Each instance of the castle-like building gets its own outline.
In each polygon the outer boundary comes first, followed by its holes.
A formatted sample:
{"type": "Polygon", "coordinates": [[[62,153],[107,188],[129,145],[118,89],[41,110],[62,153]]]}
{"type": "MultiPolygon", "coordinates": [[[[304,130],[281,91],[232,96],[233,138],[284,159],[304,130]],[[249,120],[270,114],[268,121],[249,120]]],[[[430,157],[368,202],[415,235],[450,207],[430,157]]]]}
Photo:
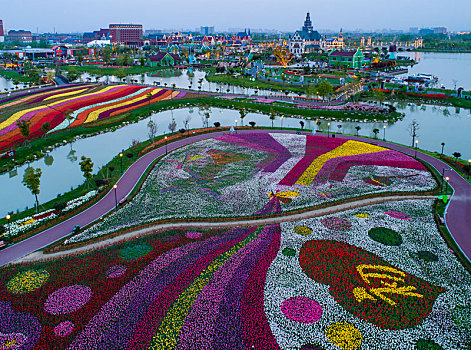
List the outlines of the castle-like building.
{"type": "Polygon", "coordinates": [[[301,30],[297,31],[290,37],[289,44],[289,49],[291,53],[297,56],[300,56],[305,53],[309,53],[323,51],[323,52],[330,51],[334,49],[343,49],[344,45],[343,34],[341,29],[338,37],[328,39],[320,35],[319,32],[314,30],[310,16],[308,12],[301,30]]]}

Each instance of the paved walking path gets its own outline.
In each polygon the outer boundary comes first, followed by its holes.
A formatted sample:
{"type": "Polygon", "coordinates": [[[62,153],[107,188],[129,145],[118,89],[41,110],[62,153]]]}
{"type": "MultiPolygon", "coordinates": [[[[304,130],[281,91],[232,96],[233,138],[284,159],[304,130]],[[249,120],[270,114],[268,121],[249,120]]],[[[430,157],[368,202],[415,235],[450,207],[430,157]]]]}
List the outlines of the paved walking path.
{"type": "MultiPolygon", "coordinates": [[[[85,226],[101,217],[115,208],[115,201],[114,190],[110,190],[101,200],[91,207],[69,219],[34,236],[5,249],[0,252],[0,266],[7,264],[48,245],[69,235],[75,225],[85,226]]],[[[452,235],[466,256],[470,259],[471,255],[471,185],[459,175],[451,169],[446,175],[450,177],[450,184],[455,189],[455,193],[448,207],[446,215],[446,221],[452,235]]],[[[158,157],[166,153],[166,145],[148,153],[136,161],[123,175],[117,183],[117,197],[118,201],[126,197],[138,182],[141,176],[152,162],[158,157]]],[[[207,134],[198,135],[176,141],[168,144],[168,151],[201,140],[219,136],[226,132],[216,132],[207,134]]],[[[413,156],[415,151],[402,146],[376,140],[364,139],[352,136],[342,136],[342,137],[376,144],[403,152],[413,156]]],[[[444,162],[417,151],[417,156],[433,165],[440,173],[443,168],[450,168],[444,162]]],[[[263,133],[280,132],[294,133],[294,131],[288,131],[256,130],[263,133]]],[[[237,133],[251,133],[253,130],[238,130],[237,133]]]]}
{"type": "Polygon", "coordinates": [[[48,254],[45,254],[40,250],[27,255],[15,261],[15,263],[22,263],[59,258],[74,254],[78,254],[107,247],[111,245],[138,237],[151,234],[157,231],[169,230],[177,228],[184,229],[192,229],[203,228],[259,226],[277,224],[294,221],[299,221],[321,216],[328,215],[348,210],[392,201],[433,199],[435,196],[405,195],[403,196],[392,196],[361,199],[351,202],[329,206],[329,207],[314,209],[301,213],[287,213],[283,216],[271,217],[262,217],[254,219],[241,219],[237,221],[218,222],[212,221],[198,221],[182,223],[157,223],[154,225],[136,230],[82,247],[48,254]]]}

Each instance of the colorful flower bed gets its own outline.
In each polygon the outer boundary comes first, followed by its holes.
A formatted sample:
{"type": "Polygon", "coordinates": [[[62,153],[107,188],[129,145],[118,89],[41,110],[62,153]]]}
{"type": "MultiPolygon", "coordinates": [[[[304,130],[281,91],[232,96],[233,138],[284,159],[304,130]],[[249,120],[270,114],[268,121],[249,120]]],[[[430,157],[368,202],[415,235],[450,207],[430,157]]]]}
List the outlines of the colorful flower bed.
{"type": "MultiPolygon", "coordinates": [[[[11,234],[10,238],[15,237],[33,229],[50,221],[58,217],[59,212],[58,214],[57,210],[52,209],[24,218],[14,221],[10,223],[9,232],[11,234]]],[[[76,208],[92,199],[98,195],[98,190],[93,190],[82,196],[69,201],[66,203],[66,207],[62,211],[62,213],[66,213],[76,208]]]]}
{"type": "Polygon", "coordinates": [[[372,193],[422,191],[432,189],[436,183],[420,162],[397,152],[355,141],[302,135],[253,133],[249,134],[230,134],[198,142],[170,153],[153,169],[139,193],[126,205],[95,226],[71,238],[70,243],[94,237],[132,226],[153,222],[160,219],[179,218],[226,217],[258,215],[265,215],[258,210],[266,205],[267,198],[279,197],[281,210],[294,210],[372,193]],[[387,177],[389,181],[384,181],[382,186],[364,181],[365,178],[380,178],[387,177]]]}
{"type": "Polygon", "coordinates": [[[348,233],[324,226],[327,217],[304,220],[303,225],[312,229],[312,234],[305,236],[297,234],[299,222],[281,224],[282,233],[279,252],[268,270],[265,288],[265,308],[270,326],[281,349],[459,349],[469,347],[468,325],[462,316],[471,312],[471,276],[457,260],[438,233],[432,214],[432,200],[415,201],[409,200],[366,207],[337,214],[338,218],[347,220],[352,224],[348,233]],[[383,245],[368,233],[376,229],[385,236],[400,233],[403,244],[383,245]],[[393,211],[407,214],[410,220],[399,220],[386,214],[393,211]],[[314,317],[316,310],[322,310],[320,318],[314,317]],[[287,305],[294,311],[286,312],[287,305]]]}
{"type": "MultiPolygon", "coordinates": [[[[467,347],[471,302],[471,276],[458,262],[438,233],[431,212],[431,200],[387,203],[339,213],[335,217],[351,224],[348,232],[325,226],[326,217],[268,226],[209,230],[171,230],[76,256],[41,263],[3,267],[0,272],[0,345],[4,349],[331,349],[458,349],[467,347]],[[404,244],[397,246],[384,246],[367,235],[374,227],[387,227],[402,234],[404,244]],[[399,220],[386,214],[391,211],[405,212],[412,220],[399,220]],[[22,281],[35,281],[26,286],[22,281]]],[[[278,197],[274,196],[258,211],[271,214],[280,210],[278,197]]]]}
{"type": "Polygon", "coordinates": [[[81,85],[71,87],[56,89],[41,93],[37,92],[28,94],[23,94],[12,98],[0,100],[0,110],[8,111],[10,115],[0,120],[0,150],[14,146],[24,141],[17,126],[17,122],[21,120],[28,120],[30,124],[30,133],[29,140],[42,136],[45,132],[40,128],[45,121],[50,123],[51,131],[59,130],[69,126],[69,121],[65,119],[65,114],[73,111],[71,127],[118,115],[142,107],[147,104],[169,99],[179,99],[185,97],[186,93],[172,90],[151,88],[140,86],[118,85],[109,86],[93,85],[81,85]]]}

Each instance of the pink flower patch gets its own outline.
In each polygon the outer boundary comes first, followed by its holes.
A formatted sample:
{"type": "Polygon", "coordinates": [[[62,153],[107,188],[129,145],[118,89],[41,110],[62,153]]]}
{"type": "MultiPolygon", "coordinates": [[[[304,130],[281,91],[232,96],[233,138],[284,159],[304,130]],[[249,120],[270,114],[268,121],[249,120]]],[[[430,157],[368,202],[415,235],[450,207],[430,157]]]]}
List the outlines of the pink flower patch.
{"type": "Polygon", "coordinates": [[[125,273],[127,269],[125,266],[121,265],[114,265],[107,270],[106,274],[106,278],[117,278],[121,276],[125,273]]]}
{"type": "Polygon", "coordinates": [[[198,239],[202,237],[202,233],[201,232],[193,231],[187,231],[185,234],[186,238],[191,239],[198,239]]]}
{"type": "Polygon", "coordinates": [[[54,334],[59,337],[64,337],[68,336],[72,332],[74,328],[74,324],[70,321],[64,321],[57,325],[54,329],[54,334]]]}
{"type": "Polygon", "coordinates": [[[349,231],[352,225],[350,221],[346,219],[342,218],[334,217],[326,217],[321,220],[321,221],[324,226],[329,229],[339,231],[349,231]]]}
{"type": "Polygon", "coordinates": [[[398,211],[389,211],[384,213],[388,215],[391,217],[398,219],[405,220],[409,219],[409,216],[405,213],[398,211]]]}
{"type": "Polygon", "coordinates": [[[65,287],[57,290],[49,295],[44,305],[44,310],[49,313],[53,315],[58,315],[69,314],[74,312],[82,307],[89,301],[93,294],[93,293],[90,287],[81,285],[73,285],[71,286],[65,287]]]}
{"type": "Polygon", "coordinates": [[[316,322],[321,318],[322,314],[322,308],[317,301],[304,296],[298,297],[293,297],[284,301],[281,307],[282,313],[289,319],[301,323],[308,324],[316,322]]]}

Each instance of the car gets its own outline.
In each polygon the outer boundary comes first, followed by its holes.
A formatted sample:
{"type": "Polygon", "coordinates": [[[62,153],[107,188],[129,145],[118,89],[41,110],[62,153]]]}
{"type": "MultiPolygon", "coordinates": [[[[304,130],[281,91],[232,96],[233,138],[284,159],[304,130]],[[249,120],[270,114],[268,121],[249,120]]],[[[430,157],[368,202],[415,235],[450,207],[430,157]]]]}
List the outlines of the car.
{"type": "Polygon", "coordinates": [[[77,234],[80,230],[80,226],[79,225],[75,225],[72,231],[73,234],[77,234]]]}

